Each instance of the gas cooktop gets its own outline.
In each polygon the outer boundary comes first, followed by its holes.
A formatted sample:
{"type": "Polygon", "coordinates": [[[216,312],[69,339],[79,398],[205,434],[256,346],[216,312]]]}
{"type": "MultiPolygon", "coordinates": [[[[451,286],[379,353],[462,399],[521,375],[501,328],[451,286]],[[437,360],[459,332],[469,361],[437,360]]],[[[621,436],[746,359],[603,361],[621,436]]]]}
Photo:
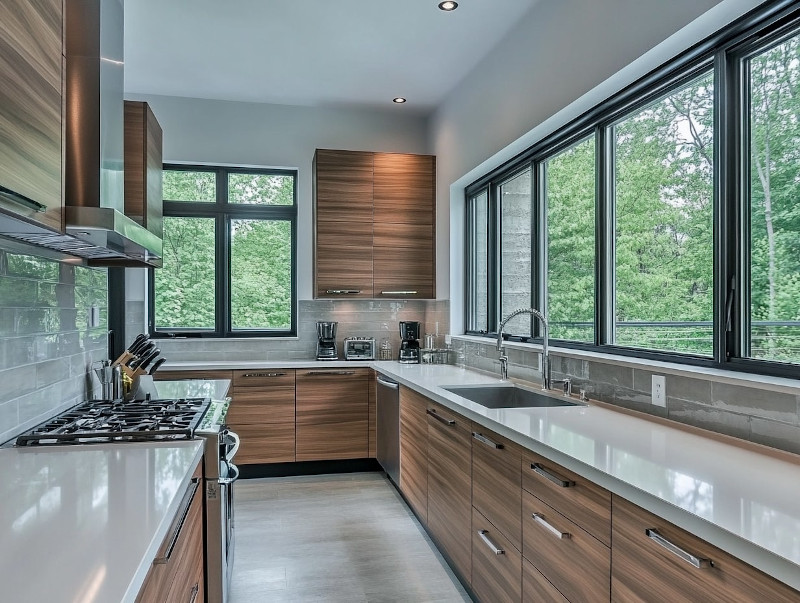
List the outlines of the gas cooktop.
{"type": "Polygon", "coordinates": [[[149,400],[144,402],[129,402],[101,400],[93,400],[82,403],[18,437],[16,441],[16,446],[29,446],[118,442],[125,441],[149,441],[191,439],[209,404],[209,400],[205,398],[184,398],[180,399],[149,400]]]}

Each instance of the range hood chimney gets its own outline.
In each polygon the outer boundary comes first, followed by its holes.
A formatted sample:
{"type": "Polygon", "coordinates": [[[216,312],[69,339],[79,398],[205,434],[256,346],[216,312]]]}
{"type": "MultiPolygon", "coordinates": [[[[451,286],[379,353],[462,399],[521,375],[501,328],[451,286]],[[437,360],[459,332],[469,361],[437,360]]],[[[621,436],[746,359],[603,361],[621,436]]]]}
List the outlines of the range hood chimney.
{"type": "Polygon", "coordinates": [[[162,239],[124,214],[124,57],[124,0],[64,0],[64,46],[66,53],[63,116],[65,132],[62,160],[64,167],[64,233],[53,231],[26,221],[0,216],[0,232],[5,236],[86,259],[90,265],[113,266],[161,267],[162,239]]]}

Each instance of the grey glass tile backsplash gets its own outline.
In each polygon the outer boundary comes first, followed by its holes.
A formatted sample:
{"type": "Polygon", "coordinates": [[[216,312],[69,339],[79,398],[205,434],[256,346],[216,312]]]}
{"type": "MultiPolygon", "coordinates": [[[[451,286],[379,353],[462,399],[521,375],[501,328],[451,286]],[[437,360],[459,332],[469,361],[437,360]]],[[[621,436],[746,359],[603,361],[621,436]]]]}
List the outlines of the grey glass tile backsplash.
{"type": "Polygon", "coordinates": [[[48,418],[62,409],[91,396],[93,383],[89,368],[92,362],[107,356],[107,275],[105,269],[93,269],[5,250],[0,242],[0,385],[0,443],[12,438],[19,432],[48,418]],[[89,328],[89,316],[92,305],[100,309],[100,327],[89,328]]]}
{"type": "MultiPolygon", "coordinates": [[[[671,374],[618,364],[608,360],[599,361],[566,357],[551,352],[552,377],[556,379],[568,377],[573,380],[573,391],[586,390],[590,398],[772,447],[800,454],[800,381],[795,392],[778,391],[766,384],[762,387],[734,384],[711,377],[702,378],[671,374]],[[651,403],[651,383],[653,374],[666,375],[666,407],[656,406],[651,403]]],[[[454,344],[460,364],[492,372],[499,371],[498,355],[493,341],[480,342],[455,339],[454,344]]],[[[509,349],[509,376],[536,382],[540,379],[539,353],[527,350],[509,349]]]]}

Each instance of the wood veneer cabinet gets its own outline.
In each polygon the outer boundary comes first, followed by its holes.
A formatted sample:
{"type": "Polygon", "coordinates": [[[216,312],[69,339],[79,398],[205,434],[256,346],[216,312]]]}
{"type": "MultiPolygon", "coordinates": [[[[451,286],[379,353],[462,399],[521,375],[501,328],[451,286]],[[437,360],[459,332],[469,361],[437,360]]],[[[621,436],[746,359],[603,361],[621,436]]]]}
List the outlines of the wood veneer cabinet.
{"type": "Polygon", "coordinates": [[[283,369],[266,369],[264,370],[238,370],[233,372],[233,382],[234,390],[233,399],[227,417],[228,424],[240,437],[241,444],[235,460],[238,465],[286,462],[293,462],[295,458],[295,371],[283,369]]]}
{"type": "Polygon", "coordinates": [[[172,603],[176,601],[204,601],[204,539],[202,471],[200,464],[194,474],[186,494],[166,536],[158,551],[136,600],[142,603],[172,603]]]}
{"type": "Polygon", "coordinates": [[[124,101],[124,201],[125,215],[130,217],[160,238],[163,236],[162,147],[163,135],[162,130],[148,103],[135,101],[124,101]]]}
{"type": "Polygon", "coordinates": [[[427,523],[428,497],[428,437],[426,411],[428,399],[423,396],[404,386],[400,387],[400,489],[413,510],[423,523],[427,523]]]}
{"type": "Polygon", "coordinates": [[[522,556],[519,550],[485,517],[473,507],[472,516],[472,563],[471,586],[480,601],[520,603],[522,595],[521,580],[522,556]]]}
{"type": "Polygon", "coordinates": [[[565,596],[547,580],[528,560],[523,558],[522,565],[522,599],[523,603],[569,603],[565,596]]]}
{"type": "Polygon", "coordinates": [[[296,461],[351,459],[367,458],[369,454],[368,432],[369,412],[369,369],[346,369],[318,370],[298,370],[296,378],[296,461]]]}
{"type": "Polygon", "coordinates": [[[63,133],[62,111],[64,54],[63,35],[63,8],[61,0],[4,0],[0,5],[0,85],[0,208],[60,231],[63,227],[62,155],[63,133]]]}
{"type": "Polygon", "coordinates": [[[420,155],[317,149],[314,160],[315,297],[410,298],[435,298],[435,157],[420,155]]]}
{"type": "Polygon", "coordinates": [[[471,467],[471,423],[453,411],[429,401],[426,409],[428,425],[428,511],[427,522],[429,531],[451,561],[454,569],[469,583],[471,579],[471,552],[472,546],[471,523],[472,512],[471,495],[472,486],[471,467]]]}
{"type": "Polygon", "coordinates": [[[800,593],[701,539],[618,496],[613,496],[613,532],[612,600],[621,603],[636,601],[705,602],[766,602],[775,603],[800,601],[800,593]]]}

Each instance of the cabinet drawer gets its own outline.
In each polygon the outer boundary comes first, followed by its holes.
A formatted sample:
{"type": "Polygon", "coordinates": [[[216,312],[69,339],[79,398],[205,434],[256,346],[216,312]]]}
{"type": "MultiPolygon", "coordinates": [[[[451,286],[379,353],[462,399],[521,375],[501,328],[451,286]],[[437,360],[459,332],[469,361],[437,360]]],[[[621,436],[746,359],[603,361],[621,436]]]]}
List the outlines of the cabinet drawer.
{"type": "Polygon", "coordinates": [[[610,547],[611,521],[611,496],[609,492],[586,479],[535,453],[528,451],[523,454],[522,479],[523,488],[537,497],[580,526],[610,547]]]}
{"type": "Polygon", "coordinates": [[[273,388],[236,388],[227,416],[227,423],[234,425],[258,425],[291,422],[295,422],[295,391],[293,383],[291,386],[280,386],[273,388]]]}
{"type": "Polygon", "coordinates": [[[481,601],[490,602],[521,602],[521,570],[522,556],[518,549],[479,512],[473,508],[472,517],[472,589],[481,601]]]}
{"type": "Polygon", "coordinates": [[[772,603],[800,601],[800,593],[697,537],[615,495],[613,499],[613,557],[612,594],[615,602],[651,600],[656,592],[660,600],[674,602],[768,602],[772,603]],[[688,559],[679,556],[680,551],[695,557],[701,567],[697,567],[688,559]]]}
{"type": "Polygon", "coordinates": [[[155,376],[155,380],[168,381],[182,380],[201,379],[203,380],[232,379],[232,372],[228,370],[204,370],[200,369],[194,370],[162,370],[157,371],[155,376]]]}
{"type": "Polygon", "coordinates": [[[295,425],[293,419],[291,422],[256,425],[239,425],[230,423],[230,428],[240,436],[240,448],[235,457],[234,462],[241,465],[266,463],[295,462],[295,425]]]}
{"type": "Polygon", "coordinates": [[[566,598],[574,603],[595,602],[608,602],[610,598],[610,574],[611,552],[608,547],[575,524],[529,493],[523,492],[523,554],[566,598]]]}
{"type": "Polygon", "coordinates": [[[473,422],[472,432],[472,505],[510,540],[514,547],[521,550],[522,544],[521,513],[521,479],[520,460],[522,452],[514,443],[473,422]]]}
{"type": "Polygon", "coordinates": [[[423,523],[427,523],[427,509],[428,441],[426,411],[428,400],[416,392],[404,386],[400,386],[400,489],[411,507],[420,518],[423,523]]]}
{"type": "Polygon", "coordinates": [[[258,369],[256,370],[241,370],[233,371],[233,384],[236,389],[243,388],[251,388],[258,387],[267,389],[278,388],[290,388],[294,391],[295,381],[295,371],[284,369],[258,369]]]}
{"type": "Polygon", "coordinates": [[[522,599],[523,603],[569,603],[569,601],[527,560],[523,558],[522,565],[522,599]]]}

